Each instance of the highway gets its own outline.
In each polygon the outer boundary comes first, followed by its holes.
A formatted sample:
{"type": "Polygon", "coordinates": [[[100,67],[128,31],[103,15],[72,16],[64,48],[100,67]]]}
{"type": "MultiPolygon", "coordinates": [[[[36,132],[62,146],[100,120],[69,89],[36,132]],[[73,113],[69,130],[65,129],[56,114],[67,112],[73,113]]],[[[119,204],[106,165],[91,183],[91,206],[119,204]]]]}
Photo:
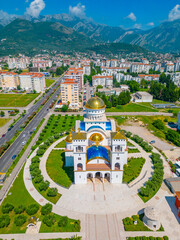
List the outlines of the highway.
{"type": "MultiPolygon", "coordinates": [[[[56,95],[60,95],[60,88],[57,89],[57,90],[50,98],[37,114],[30,122],[17,138],[11,145],[7,151],[5,153],[0,159],[0,172],[6,172],[14,160],[11,158],[15,155],[17,156],[21,150],[22,150],[23,146],[22,142],[27,142],[31,135],[30,132],[32,132],[39,124],[42,119],[47,115],[49,111],[49,107],[56,97],[56,95]]],[[[25,115],[25,116],[20,119],[9,132],[6,133],[6,138],[1,138],[0,143],[1,144],[2,144],[6,141],[8,141],[13,137],[15,133],[25,121],[32,113],[37,111],[41,105],[41,104],[46,97],[50,95],[60,82],[60,78],[58,79],[56,83],[49,91],[45,96],[40,99],[36,104],[31,107],[25,115]]]]}

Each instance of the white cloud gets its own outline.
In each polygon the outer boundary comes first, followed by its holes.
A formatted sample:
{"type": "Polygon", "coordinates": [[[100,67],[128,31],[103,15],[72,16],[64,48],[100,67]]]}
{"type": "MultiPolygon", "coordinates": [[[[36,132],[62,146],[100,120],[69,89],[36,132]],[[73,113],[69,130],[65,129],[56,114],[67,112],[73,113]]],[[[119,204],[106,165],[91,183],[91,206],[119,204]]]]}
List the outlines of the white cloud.
{"type": "Polygon", "coordinates": [[[31,2],[29,7],[27,8],[26,9],[26,13],[24,14],[31,16],[31,17],[35,17],[35,18],[39,17],[39,16],[41,12],[45,7],[45,2],[42,0],[33,0],[35,1],[31,2]]]}
{"type": "Polygon", "coordinates": [[[134,24],[134,26],[133,27],[137,29],[141,29],[142,28],[142,24],[134,24]]]}
{"type": "Polygon", "coordinates": [[[152,22],[150,22],[146,25],[151,26],[153,27],[154,25],[154,23],[152,22]]]}
{"type": "Polygon", "coordinates": [[[17,15],[13,14],[7,14],[9,13],[2,11],[4,10],[0,10],[0,21],[2,25],[6,25],[10,23],[12,21],[18,17],[17,15]]]}
{"type": "Polygon", "coordinates": [[[126,18],[128,18],[132,20],[132,21],[136,21],[137,19],[137,18],[134,13],[131,12],[126,18]]]}
{"type": "Polygon", "coordinates": [[[180,5],[177,4],[169,13],[169,20],[172,21],[177,20],[175,19],[180,19],[180,5]]]}
{"type": "Polygon", "coordinates": [[[83,5],[80,3],[77,4],[77,5],[73,7],[74,6],[69,6],[69,13],[74,16],[82,18],[85,18],[86,17],[85,12],[85,5],[83,5]]]}

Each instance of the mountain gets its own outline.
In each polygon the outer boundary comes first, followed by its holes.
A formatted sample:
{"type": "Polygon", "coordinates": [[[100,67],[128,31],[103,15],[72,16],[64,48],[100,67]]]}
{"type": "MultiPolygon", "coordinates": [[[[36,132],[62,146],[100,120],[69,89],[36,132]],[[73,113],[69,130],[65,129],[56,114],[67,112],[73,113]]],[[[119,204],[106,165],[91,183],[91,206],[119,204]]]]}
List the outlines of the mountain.
{"type": "Polygon", "coordinates": [[[84,34],[76,32],[71,28],[66,27],[61,24],[57,22],[40,22],[34,23],[30,21],[22,19],[17,19],[1,29],[0,34],[0,51],[1,55],[14,54],[19,52],[28,54],[41,52],[43,50],[69,51],[77,50],[81,50],[87,47],[92,46],[93,42],[91,39],[84,34]]]}
{"type": "Polygon", "coordinates": [[[102,44],[97,44],[94,46],[89,48],[89,49],[87,50],[96,52],[96,54],[109,55],[117,55],[122,53],[126,53],[126,54],[134,52],[135,53],[145,53],[149,52],[145,49],[136,45],[133,45],[125,43],[104,43],[102,44]]]}
{"type": "Polygon", "coordinates": [[[174,52],[180,52],[180,19],[178,19],[178,20],[166,22],[163,23],[159,26],[147,31],[142,32],[142,33],[132,37],[132,40],[131,40],[124,38],[119,42],[127,42],[132,44],[136,44],[143,47],[147,48],[150,50],[155,51],[174,52]]]}
{"type": "Polygon", "coordinates": [[[48,21],[59,22],[64,25],[70,27],[79,32],[82,32],[88,36],[95,41],[100,42],[121,42],[139,45],[139,46],[144,47],[150,50],[156,51],[167,52],[180,52],[180,19],[173,21],[168,21],[163,23],[157,27],[145,31],[137,29],[133,29],[125,30],[119,27],[112,27],[107,25],[95,23],[92,19],[83,19],[66,14],[57,14],[55,15],[48,15],[40,17],[40,21],[48,21]]]}

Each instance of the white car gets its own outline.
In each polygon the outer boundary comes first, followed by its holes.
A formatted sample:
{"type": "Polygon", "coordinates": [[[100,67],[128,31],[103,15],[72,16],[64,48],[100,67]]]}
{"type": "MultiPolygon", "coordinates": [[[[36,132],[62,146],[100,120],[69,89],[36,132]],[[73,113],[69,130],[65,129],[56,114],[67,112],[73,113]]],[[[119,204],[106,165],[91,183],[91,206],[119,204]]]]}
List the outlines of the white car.
{"type": "Polygon", "coordinates": [[[22,143],[23,147],[26,143],[26,141],[23,141],[22,143]]]}

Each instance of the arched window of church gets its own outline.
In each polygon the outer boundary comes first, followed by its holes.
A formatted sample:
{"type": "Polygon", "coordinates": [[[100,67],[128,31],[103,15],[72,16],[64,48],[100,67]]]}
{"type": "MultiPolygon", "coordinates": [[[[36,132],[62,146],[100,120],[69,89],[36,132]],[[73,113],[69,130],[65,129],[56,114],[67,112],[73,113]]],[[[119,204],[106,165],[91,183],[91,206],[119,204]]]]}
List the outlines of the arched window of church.
{"type": "Polygon", "coordinates": [[[120,164],[119,163],[115,163],[115,170],[120,170],[120,164]]]}

